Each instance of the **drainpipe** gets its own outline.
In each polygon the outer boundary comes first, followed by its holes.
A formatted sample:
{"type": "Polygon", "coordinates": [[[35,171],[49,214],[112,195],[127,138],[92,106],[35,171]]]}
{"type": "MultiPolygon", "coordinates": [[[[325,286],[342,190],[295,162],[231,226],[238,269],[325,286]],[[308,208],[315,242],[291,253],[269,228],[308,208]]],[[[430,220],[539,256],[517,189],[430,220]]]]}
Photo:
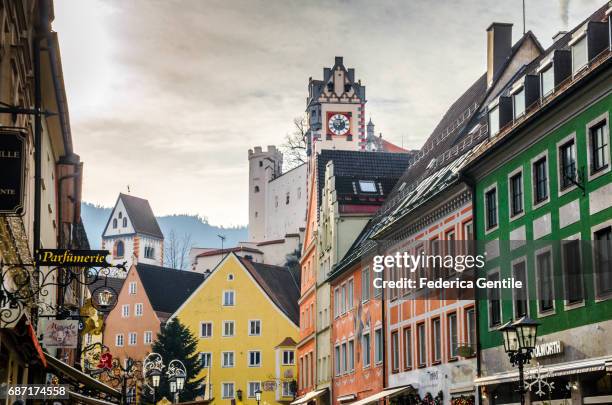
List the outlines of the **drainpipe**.
{"type": "MultiPolygon", "coordinates": [[[[474,230],[474,244],[476,244],[476,205],[477,198],[476,197],[476,182],[473,177],[462,172],[459,180],[465,183],[469,188],[472,198],[472,222],[474,230]]],[[[478,297],[474,296],[474,305],[476,328],[476,346],[477,376],[480,376],[481,370],[480,345],[480,334],[478,297]]],[[[482,405],[481,391],[477,388],[477,395],[478,403],[482,405]]]]}

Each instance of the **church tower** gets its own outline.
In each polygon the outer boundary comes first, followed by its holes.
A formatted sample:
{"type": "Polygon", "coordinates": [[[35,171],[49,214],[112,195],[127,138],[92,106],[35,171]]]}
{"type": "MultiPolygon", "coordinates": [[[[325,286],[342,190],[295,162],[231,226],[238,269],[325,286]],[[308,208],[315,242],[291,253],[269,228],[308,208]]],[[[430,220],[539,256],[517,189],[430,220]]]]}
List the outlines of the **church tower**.
{"type": "Polygon", "coordinates": [[[365,107],[366,101],[365,88],[360,81],[355,81],[355,70],[344,66],[342,57],[336,57],[333,67],[323,69],[323,80],[317,80],[309,79],[307,106],[306,110],[309,129],[307,135],[307,148],[308,154],[317,153],[324,149],[365,150],[366,143],[365,122],[365,107]]]}
{"type": "Polygon", "coordinates": [[[267,204],[269,182],[282,174],[283,156],[281,152],[274,146],[270,145],[265,152],[259,145],[248,151],[249,167],[249,215],[248,240],[252,242],[259,242],[266,239],[266,220],[268,213],[266,212],[267,204]]]}

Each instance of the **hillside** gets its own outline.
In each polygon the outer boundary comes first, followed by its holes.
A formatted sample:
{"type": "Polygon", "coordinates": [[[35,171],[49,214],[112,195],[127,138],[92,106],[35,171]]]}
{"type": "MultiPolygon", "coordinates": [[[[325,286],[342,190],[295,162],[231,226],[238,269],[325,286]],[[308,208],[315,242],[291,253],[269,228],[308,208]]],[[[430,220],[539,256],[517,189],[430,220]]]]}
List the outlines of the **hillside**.
{"type": "MultiPolygon", "coordinates": [[[[172,215],[166,216],[156,217],[164,235],[168,237],[172,231],[181,239],[185,234],[190,235],[193,246],[204,247],[220,247],[220,238],[216,235],[221,234],[227,237],[224,246],[235,246],[238,242],[247,240],[247,227],[224,228],[211,225],[202,217],[187,215],[172,215]]],[[[111,211],[112,207],[103,207],[88,203],[83,203],[81,214],[92,250],[100,248],[101,236],[111,211]]]]}

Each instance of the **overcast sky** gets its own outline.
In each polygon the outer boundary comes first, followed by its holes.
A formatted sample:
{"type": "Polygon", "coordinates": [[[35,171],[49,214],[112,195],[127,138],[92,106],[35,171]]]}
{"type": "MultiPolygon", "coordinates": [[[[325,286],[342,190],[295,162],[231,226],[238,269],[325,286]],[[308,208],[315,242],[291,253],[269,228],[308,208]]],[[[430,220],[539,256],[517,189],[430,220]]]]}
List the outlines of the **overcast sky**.
{"type": "MultiPolygon", "coordinates": [[[[514,42],[522,35],[521,0],[377,1],[220,0],[144,1],[55,0],[55,29],[59,34],[75,149],[85,163],[84,200],[110,206],[129,183],[132,194],[149,199],[156,214],[189,213],[207,216],[214,225],[247,224],[247,150],[256,145],[280,144],[292,127],[292,119],[304,113],[308,78],[321,79],[323,67],[333,65],[334,56],[344,56],[345,66],[355,68],[367,91],[366,113],[386,139],[409,148],[419,148],[448,106],[485,70],[485,30],[492,21],[514,22],[514,42]]],[[[557,31],[573,26],[603,4],[605,0],[527,0],[527,25],[546,48],[557,31]]]]}

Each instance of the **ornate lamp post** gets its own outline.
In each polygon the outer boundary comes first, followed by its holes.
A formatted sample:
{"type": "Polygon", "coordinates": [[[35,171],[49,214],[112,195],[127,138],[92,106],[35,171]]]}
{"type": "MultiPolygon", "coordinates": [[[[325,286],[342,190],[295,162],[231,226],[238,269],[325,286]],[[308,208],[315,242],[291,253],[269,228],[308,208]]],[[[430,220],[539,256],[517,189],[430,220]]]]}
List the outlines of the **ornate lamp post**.
{"type": "Polygon", "coordinates": [[[187,373],[185,365],[180,360],[174,359],[168,364],[167,371],[164,373],[163,371],[165,367],[163,363],[163,359],[161,355],[157,353],[150,353],[145,359],[143,363],[143,369],[145,377],[145,386],[147,386],[152,393],[154,402],[157,389],[159,388],[162,375],[164,375],[168,378],[169,386],[169,390],[173,398],[173,402],[177,402],[180,393],[184,388],[187,377],[187,373]],[[150,380],[151,385],[148,384],[150,380]]]}
{"type": "Polygon", "coordinates": [[[256,392],[255,390],[255,394],[256,400],[258,405],[260,404],[262,391],[259,388],[256,392]]]}
{"type": "Polygon", "coordinates": [[[155,353],[151,353],[146,356],[143,362],[144,385],[152,392],[153,399],[153,403],[155,403],[156,392],[159,387],[162,373],[164,367],[163,362],[161,355],[155,353]]]}
{"type": "Polygon", "coordinates": [[[168,368],[166,374],[169,380],[170,387],[170,391],[173,397],[175,402],[178,402],[180,392],[183,390],[186,378],[186,369],[184,364],[180,360],[174,359],[169,363],[168,368]]]}
{"type": "Polygon", "coordinates": [[[508,355],[510,361],[513,366],[518,366],[519,372],[519,390],[521,405],[525,405],[524,370],[524,364],[528,363],[532,357],[532,353],[535,347],[537,334],[537,327],[541,324],[526,316],[514,322],[509,321],[497,330],[503,333],[504,349],[508,355]]]}

